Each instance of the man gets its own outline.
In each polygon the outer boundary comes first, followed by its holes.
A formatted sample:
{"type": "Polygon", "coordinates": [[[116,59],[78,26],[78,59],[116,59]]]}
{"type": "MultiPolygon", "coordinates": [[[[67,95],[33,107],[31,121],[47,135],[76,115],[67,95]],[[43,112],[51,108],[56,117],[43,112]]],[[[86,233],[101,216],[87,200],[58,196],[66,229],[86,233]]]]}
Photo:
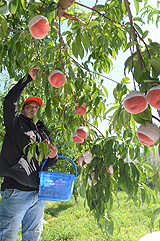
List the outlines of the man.
{"type": "Polygon", "coordinates": [[[22,112],[18,117],[17,113],[18,113],[17,103],[22,93],[27,85],[36,78],[37,68],[31,68],[26,80],[23,78],[11,89],[5,98],[4,103],[4,121],[6,132],[0,157],[0,176],[5,178],[1,186],[2,196],[0,207],[0,241],[15,241],[21,224],[22,224],[22,241],[38,241],[41,235],[45,201],[38,198],[39,172],[41,170],[41,166],[44,160],[41,162],[37,161],[39,154],[38,147],[36,150],[37,159],[33,156],[30,160],[27,160],[27,154],[29,150],[29,147],[32,142],[41,142],[46,140],[49,146],[49,150],[48,159],[43,170],[47,170],[51,166],[55,165],[58,159],[57,154],[57,149],[55,144],[51,144],[50,134],[42,122],[40,120],[34,125],[33,118],[39,108],[43,103],[39,97],[30,97],[23,103],[22,112]]]}

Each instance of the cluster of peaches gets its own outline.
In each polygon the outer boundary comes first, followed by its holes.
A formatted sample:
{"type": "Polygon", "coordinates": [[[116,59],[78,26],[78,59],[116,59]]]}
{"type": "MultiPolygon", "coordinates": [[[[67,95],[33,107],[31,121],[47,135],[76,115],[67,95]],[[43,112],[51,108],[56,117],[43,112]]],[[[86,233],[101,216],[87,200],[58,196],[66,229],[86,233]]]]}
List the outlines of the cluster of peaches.
{"type": "MultiPolygon", "coordinates": [[[[45,16],[41,15],[35,15],[29,22],[29,29],[32,36],[36,39],[43,39],[48,33],[50,29],[50,28],[48,20],[45,16]]],[[[61,87],[65,82],[65,75],[59,70],[53,70],[49,73],[48,80],[51,85],[57,88],[61,87]]],[[[78,143],[82,143],[84,140],[89,134],[87,127],[83,126],[82,126],[77,129],[77,130],[73,135],[73,141],[77,142],[78,143]]],[[[86,112],[86,105],[85,103],[80,106],[77,104],[75,107],[75,112],[80,115],[84,115],[86,112]]],[[[41,78],[42,78],[44,73],[42,73],[41,78]]],[[[37,72],[39,70],[38,66],[37,68],[37,72]]]]}
{"type": "MultiPolygon", "coordinates": [[[[43,39],[48,33],[50,29],[49,23],[47,18],[42,15],[35,15],[29,22],[29,30],[32,36],[36,39],[43,39]]],[[[49,81],[51,85],[57,88],[61,87],[65,82],[65,75],[59,70],[52,70],[49,75],[48,77],[48,81],[49,81]]],[[[89,134],[89,132],[86,126],[80,126],[73,135],[72,140],[77,143],[83,143],[85,138],[87,138],[89,134]]],[[[81,165],[83,160],[88,163],[90,163],[92,159],[92,155],[90,151],[88,151],[83,155],[83,159],[81,155],[78,159],[79,166],[83,166],[81,165]]],[[[75,112],[80,115],[84,115],[87,112],[85,103],[84,103],[80,106],[77,104],[75,107],[75,112]]],[[[42,78],[44,73],[42,73],[41,78],[42,78]]],[[[38,72],[39,68],[37,67],[36,67],[38,72]]]]}
{"type": "MultiPolygon", "coordinates": [[[[85,168],[93,159],[93,157],[91,151],[89,151],[91,150],[87,151],[82,155],[78,157],[78,162],[79,166],[82,166],[84,161],[84,163],[85,163],[83,167],[85,168]]],[[[92,173],[91,176],[91,180],[89,177],[88,180],[89,185],[91,185],[93,182],[93,186],[94,185],[98,182],[94,179],[95,173],[92,173]]],[[[108,173],[113,174],[113,165],[110,165],[109,169],[106,165],[106,169],[108,173]]]]}
{"type": "MultiPolygon", "coordinates": [[[[50,29],[49,23],[47,18],[42,15],[35,15],[29,22],[29,30],[32,36],[36,39],[43,39],[48,33],[50,29]]],[[[49,81],[51,85],[57,88],[61,87],[64,84],[66,79],[65,78],[64,74],[59,70],[52,70],[49,75],[48,78],[49,81]]],[[[42,72],[41,79],[43,75],[43,73],[42,72]]],[[[38,68],[37,69],[38,71],[38,68]]]]}
{"type": "MultiPolygon", "coordinates": [[[[160,85],[159,85],[151,88],[146,94],[136,91],[131,91],[125,98],[123,102],[123,104],[127,112],[134,114],[137,114],[142,112],[148,108],[148,104],[154,108],[156,109],[160,109],[160,85]]],[[[140,125],[139,130],[138,128],[137,135],[138,139],[142,144],[147,145],[149,146],[154,144],[160,137],[160,131],[157,125],[149,122],[145,122],[145,124],[140,125]]]]}

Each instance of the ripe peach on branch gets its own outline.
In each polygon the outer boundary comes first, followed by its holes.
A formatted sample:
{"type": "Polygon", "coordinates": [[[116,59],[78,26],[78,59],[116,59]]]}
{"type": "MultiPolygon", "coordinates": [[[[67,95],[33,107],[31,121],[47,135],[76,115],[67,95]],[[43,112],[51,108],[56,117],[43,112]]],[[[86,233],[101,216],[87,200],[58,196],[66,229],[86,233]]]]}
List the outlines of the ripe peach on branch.
{"type": "Polygon", "coordinates": [[[147,110],[148,104],[148,102],[146,97],[145,94],[137,91],[131,91],[125,98],[123,102],[124,108],[125,108],[127,112],[134,114],[137,114],[143,112],[146,108],[147,110]]]}
{"type": "Polygon", "coordinates": [[[160,131],[157,125],[153,124],[149,123],[151,122],[146,122],[145,125],[141,125],[138,130],[137,133],[137,135],[139,142],[145,145],[153,145],[160,137],[160,131]]]}
{"type": "Polygon", "coordinates": [[[81,166],[82,166],[82,164],[84,160],[83,156],[79,156],[77,160],[78,160],[78,165],[81,166]]]}
{"type": "Polygon", "coordinates": [[[48,33],[50,29],[49,23],[47,18],[42,15],[37,15],[33,17],[29,22],[29,29],[32,36],[36,39],[43,39],[48,33]]]}
{"type": "Polygon", "coordinates": [[[85,126],[81,126],[77,129],[76,133],[77,131],[77,134],[79,137],[84,139],[88,137],[89,133],[88,128],[85,126]]]}
{"type": "Polygon", "coordinates": [[[75,112],[80,115],[83,115],[87,112],[86,107],[86,103],[83,103],[80,107],[78,103],[75,107],[75,112]]]}
{"type": "Polygon", "coordinates": [[[65,82],[66,79],[65,78],[64,74],[59,70],[52,70],[49,75],[48,78],[49,81],[51,85],[57,88],[61,87],[65,82]]]}
{"type": "Polygon", "coordinates": [[[152,106],[157,109],[160,109],[160,85],[156,86],[155,86],[150,89],[147,93],[147,97],[148,103],[152,106]]]}
{"type": "Polygon", "coordinates": [[[76,132],[75,132],[72,137],[72,140],[77,143],[83,143],[84,141],[84,139],[79,137],[76,132]]]}
{"type": "Polygon", "coordinates": [[[93,157],[91,151],[89,151],[91,150],[87,151],[83,154],[83,158],[86,164],[88,164],[92,161],[93,157]]]}

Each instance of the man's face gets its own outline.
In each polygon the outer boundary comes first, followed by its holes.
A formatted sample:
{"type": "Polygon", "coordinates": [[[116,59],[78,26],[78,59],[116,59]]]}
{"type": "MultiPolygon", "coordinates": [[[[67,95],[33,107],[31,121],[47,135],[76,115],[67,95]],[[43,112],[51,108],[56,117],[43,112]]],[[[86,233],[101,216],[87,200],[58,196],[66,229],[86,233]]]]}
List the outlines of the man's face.
{"type": "Polygon", "coordinates": [[[35,115],[39,108],[39,104],[38,103],[33,101],[34,102],[28,102],[24,107],[23,113],[24,115],[25,116],[31,119],[33,119],[34,115],[35,115]]]}

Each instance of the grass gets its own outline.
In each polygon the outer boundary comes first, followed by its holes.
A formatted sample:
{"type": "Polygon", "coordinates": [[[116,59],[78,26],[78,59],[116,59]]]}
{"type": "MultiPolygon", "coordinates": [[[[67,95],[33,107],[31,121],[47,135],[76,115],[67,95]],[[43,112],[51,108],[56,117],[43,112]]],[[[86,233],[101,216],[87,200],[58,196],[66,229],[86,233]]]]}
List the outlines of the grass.
{"type": "MultiPolygon", "coordinates": [[[[84,208],[84,200],[79,197],[78,199],[78,203],[75,202],[74,197],[70,202],[66,203],[52,202],[47,201],[45,208],[43,231],[41,237],[41,241],[90,241],[109,241],[110,239],[105,236],[98,227],[96,222],[93,216],[88,207],[84,208]]],[[[159,207],[155,205],[149,206],[145,204],[141,207],[135,207],[131,199],[126,203],[126,196],[123,192],[119,192],[119,196],[121,204],[118,209],[117,203],[113,211],[114,215],[116,216],[120,224],[121,229],[119,234],[115,233],[113,237],[113,241],[138,241],[141,237],[150,232],[150,227],[151,215],[154,209],[159,207]]],[[[22,240],[21,239],[20,231],[17,240],[18,241],[22,240]]],[[[155,227],[154,231],[158,230],[155,227]]]]}

